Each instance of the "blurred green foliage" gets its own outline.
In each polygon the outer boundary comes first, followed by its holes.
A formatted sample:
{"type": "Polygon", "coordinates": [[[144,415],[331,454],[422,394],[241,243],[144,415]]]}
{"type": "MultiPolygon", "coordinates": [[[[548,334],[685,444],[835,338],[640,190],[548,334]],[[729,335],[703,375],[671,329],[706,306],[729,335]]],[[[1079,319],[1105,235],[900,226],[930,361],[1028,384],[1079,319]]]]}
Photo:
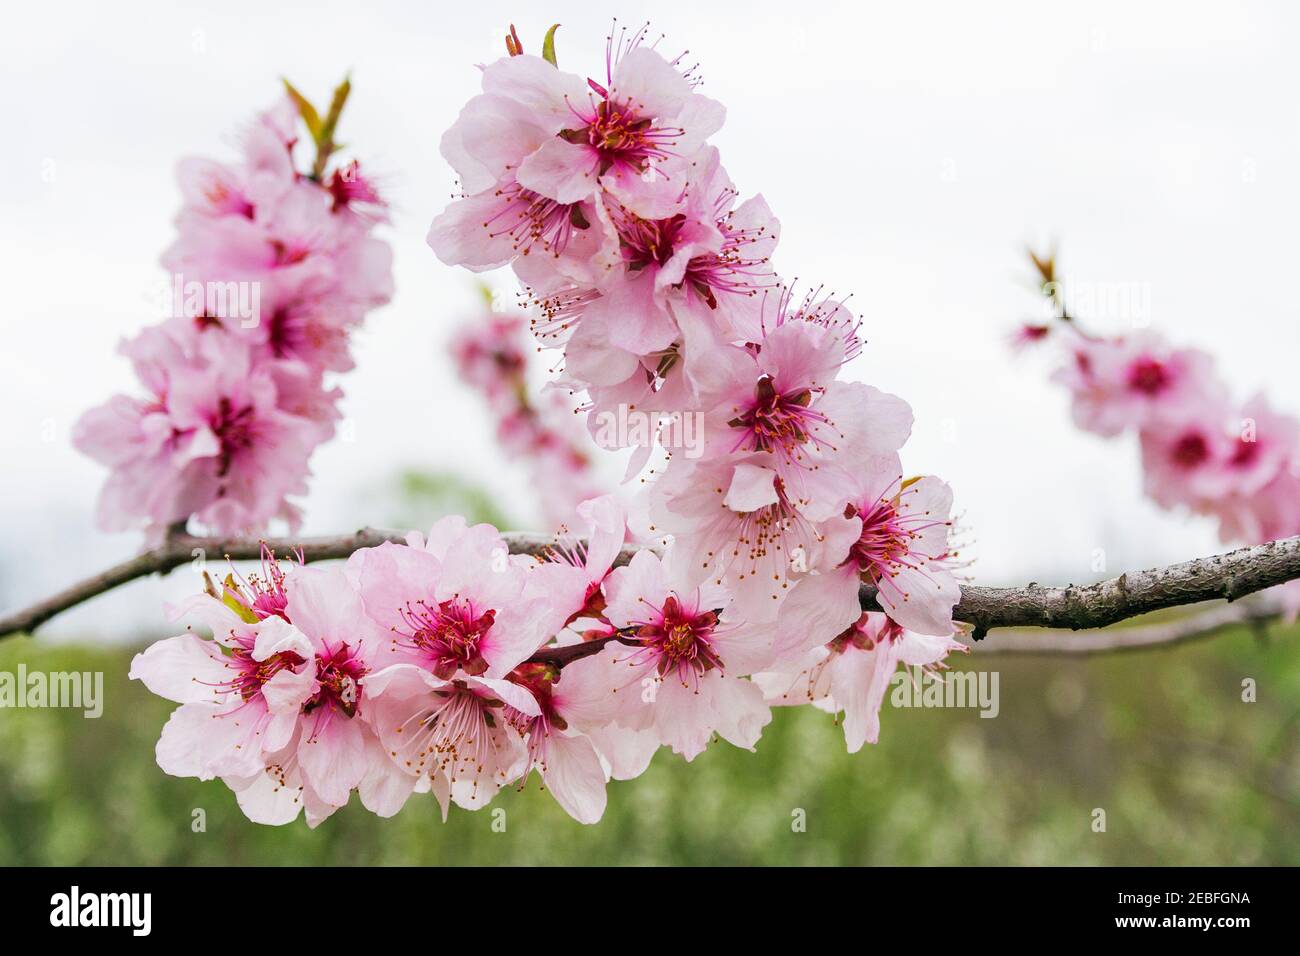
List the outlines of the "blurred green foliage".
{"type": "Polygon", "coordinates": [[[376,819],[354,802],[313,832],[301,822],[279,829],[248,824],[223,784],[167,777],[153,763],[153,745],[172,705],[126,679],[131,650],[46,645],[22,637],[0,645],[0,669],[103,670],[106,698],[102,719],[59,710],[0,710],[0,864],[1300,864],[1300,630],[1276,631],[1266,644],[1244,630],[1173,650],[1077,659],[972,656],[957,665],[1000,671],[1001,711],[995,719],[981,719],[974,710],[886,710],[881,744],[850,756],[831,717],[809,708],[779,710],[753,755],[718,742],[690,765],[662,750],[642,779],[610,785],[610,806],[602,823],[584,828],[565,816],[533,778],[523,792],[508,790],[492,806],[506,809],[506,832],[493,832],[491,811],[453,811],[444,825],[431,798],[417,797],[393,820],[376,819]],[[1242,702],[1242,679],[1257,681],[1258,702],[1242,702]],[[1107,833],[1091,831],[1094,807],[1107,811],[1107,833]],[[206,832],[192,833],[193,811],[206,812],[206,832]],[[791,828],[797,808],[806,812],[806,833],[791,828]]]}
{"type": "Polygon", "coordinates": [[[478,486],[452,473],[408,469],[397,476],[392,487],[385,488],[378,500],[399,502],[387,526],[397,528],[410,528],[425,531],[440,518],[454,514],[463,515],[469,524],[488,523],[500,528],[515,527],[508,515],[498,508],[492,496],[478,486]]]}

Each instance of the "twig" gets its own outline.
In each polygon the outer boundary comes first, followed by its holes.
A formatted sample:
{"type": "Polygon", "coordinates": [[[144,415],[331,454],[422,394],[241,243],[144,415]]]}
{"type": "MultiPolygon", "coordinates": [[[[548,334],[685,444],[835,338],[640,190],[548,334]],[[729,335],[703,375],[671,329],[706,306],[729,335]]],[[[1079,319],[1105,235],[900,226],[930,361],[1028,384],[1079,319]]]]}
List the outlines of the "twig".
{"type": "Polygon", "coordinates": [[[1040,630],[1006,630],[990,635],[975,648],[979,654],[1058,655],[1082,655],[1172,647],[1213,636],[1229,628],[1244,624],[1262,626],[1278,618],[1281,612],[1279,604],[1260,595],[1259,599],[1216,605],[1172,620],[1121,628],[1088,630],[1071,633],[1044,633],[1040,630]]]}
{"type": "Polygon", "coordinates": [[[1088,586],[1044,587],[1035,583],[1015,588],[962,587],[961,600],[954,611],[954,618],[974,625],[973,638],[978,641],[992,628],[1020,626],[1079,629],[1103,628],[1120,621],[1161,609],[1217,600],[1231,601],[1300,577],[1300,535],[1164,567],[1132,572],[1088,586]]]}
{"type": "MultiPolygon", "coordinates": [[[[973,626],[972,638],[979,640],[996,627],[1099,628],[1155,610],[1219,599],[1232,600],[1300,577],[1300,535],[1170,566],[1130,573],[1086,587],[1042,587],[1035,583],[1015,588],[964,587],[953,618],[973,626]]],[[[282,555],[301,550],[305,562],[345,558],[355,551],[405,537],[399,532],[366,528],[349,535],[303,538],[266,539],[202,537],[175,532],[161,545],[80,582],[32,606],[0,617],[0,637],[30,632],[55,615],[129,581],[198,561],[217,559],[254,560],[260,557],[263,544],[282,555]]],[[[508,532],[504,537],[513,554],[541,555],[556,542],[550,535],[508,532]]],[[[864,584],[859,595],[864,610],[878,610],[875,586],[864,584]]],[[[1097,635],[1080,635],[1079,647],[1097,645],[1097,635]]],[[[1111,643],[1138,646],[1132,638],[1113,637],[1111,643]]],[[[635,550],[625,548],[618,563],[627,562],[635,550]]]]}

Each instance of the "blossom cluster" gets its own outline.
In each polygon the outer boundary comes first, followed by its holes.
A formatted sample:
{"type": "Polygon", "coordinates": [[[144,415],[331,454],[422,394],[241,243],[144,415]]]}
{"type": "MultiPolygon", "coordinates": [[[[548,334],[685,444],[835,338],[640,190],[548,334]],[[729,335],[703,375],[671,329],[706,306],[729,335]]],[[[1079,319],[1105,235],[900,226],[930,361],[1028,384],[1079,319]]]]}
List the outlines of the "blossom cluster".
{"type": "MultiPolygon", "coordinates": [[[[358,551],[339,569],[268,566],[253,580],[230,579],[183,610],[202,615],[212,638],[189,633],[163,641],[136,657],[131,674],[180,705],[159,741],[158,761],[168,773],[224,779],[252,819],[280,824],[304,811],[313,826],[357,792],[364,807],[386,816],[418,792],[473,810],[536,770],[562,807],[582,823],[601,817],[608,780],[636,777],[662,746],[691,761],[716,737],[752,750],[776,706],[806,703],[840,713],[851,751],[877,739],[884,691],[900,664],[938,669],[959,644],[952,610],[959,600],[949,487],[935,476],[908,476],[899,457],[913,421],[906,401],[840,374],[861,348],[858,322],[842,300],[817,292],[796,296],[774,269],[779,224],[763,199],[739,197],[709,139],[722,125],[723,107],[697,92],[694,71],[659,53],[641,31],[609,39],[599,79],[561,71],[549,42],[542,56],[527,55],[512,34],[508,56],[482,68],[482,87],[441,141],[464,191],[433,223],[428,240],[443,262],[479,271],[510,265],[525,287],[537,341],[560,352],[561,384],[580,397],[590,429],[605,411],[668,422],[689,414],[703,422],[702,455],[678,455],[664,436],[633,454],[630,475],[655,461],[630,507],[608,494],[581,503],[573,532],[539,554],[513,554],[497,529],[451,517],[401,543],[358,551]],[[862,611],[862,586],[869,585],[880,610],[862,611]]],[[[511,388],[517,355],[498,349],[502,330],[488,328],[462,351],[463,374],[489,388],[511,388]]]]}
{"type": "Polygon", "coordinates": [[[575,423],[572,405],[560,391],[550,389],[534,397],[529,386],[528,321],[519,313],[493,311],[462,326],[453,337],[450,350],[461,380],[482,394],[495,420],[498,443],[512,457],[528,465],[530,485],[538,497],[549,530],[574,525],[577,505],[603,491],[591,458],[592,443],[575,423]]]}
{"type": "MultiPolygon", "coordinates": [[[[1080,429],[1105,437],[1134,434],[1140,444],[1144,492],[1164,509],[1184,509],[1216,519],[1224,543],[1257,543],[1300,534],[1300,420],[1275,410],[1262,392],[1238,403],[1219,375],[1213,357],[1200,350],[1175,347],[1153,332],[1101,337],[1081,330],[1073,320],[1056,326],[1028,325],[1017,336],[1025,344],[1055,337],[1066,357],[1052,378],[1071,392],[1072,419],[1080,429]]],[[[1300,601],[1300,591],[1284,585],[1290,606],[1300,601]]]]}
{"type": "Polygon", "coordinates": [[[309,173],[297,170],[294,156],[301,103],[287,97],[251,122],[241,135],[242,159],[232,166],[201,158],[183,159],[177,172],[183,198],[175,240],[161,258],[176,290],[169,317],[122,344],[120,351],[131,361],[140,387],[137,395],[117,395],[83,415],[74,428],[74,445],[111,470],[98,501],[97,522],[105,531],[143,528],[151,541],[190,517],[219,535],[263,531],[274,518],[296,527],[299,511],[291,498],[305,493],[310,453],[336,431],[341,393],[328,376],[350,369],[349,336],[370,310],[388,301],[392,293],[391,250],[371,232],[386,216],[386,205],[356,163],[328,165],[332,133],[348,87],[344,84],[326,128],[309,105],[304,112],[317,147],[317,161],[309,173]]]}

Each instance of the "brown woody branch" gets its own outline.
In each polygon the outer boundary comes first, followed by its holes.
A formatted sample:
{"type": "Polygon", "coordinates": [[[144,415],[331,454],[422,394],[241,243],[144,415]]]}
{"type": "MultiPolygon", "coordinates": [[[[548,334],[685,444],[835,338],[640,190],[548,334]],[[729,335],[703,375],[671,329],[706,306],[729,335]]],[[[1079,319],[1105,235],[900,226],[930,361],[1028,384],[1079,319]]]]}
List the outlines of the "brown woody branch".
{"type": "MultiPolygon", "coordinates": [[[[1064,629],[1097,629],[1156,610],[1214,600],[1230,601],[1300,577],[1300,540],[1298,536],[1165,567],[1123,574],[1116,578],[1088,586],[1044,587],[1035,583],[1014,588],[964,587],[953,617],[972,626],[972,637],[978,641],[992,628],[1029,627],[1064,629]]],[[[264,544],[282,556],[300,550],[306,562],[345,558],[360,549],[403,539],[404,533],[366,528],[349,535],[302,538],[268,539],[204,537],[175,532],[157,547],[111,567],[36,604],[0,617],[0,637],[31,632],[55,615],[136,578],[165,573],[186,564],[216,560],[257,560],[264,544]]],[[[1124,636],[1118,632],[1104,640],[1093,634],[1071,638],[1070,649],[1106,650],[1163,643],[1152,638],[1142,643],[1139,628],[1124,636]]],[[[540,555],[555,543],[553,536],[511,532],[504,536],[513,554],[540,555]]],[[[603,640],[580,645],[543,649],[536,659],[561,663],[598,651],[603,640]]],[[[875,587],[863,584],[860,596],[864,610],[878,610],[875,587]]],[[[1002,649],[1025,649],[1024,636],[998,642],[1002,649]]],[[[634,549],[624,549],[618,563],[629,561],[634,549]]],[[[1148,639],[1162,632],[1146,631],[1148,639]]]]}
{"type": "Polygon", "coordinates": [[[1214,636],[1240,625],[1249,625],[1261,636],[1267,632],[1267,626],[1282,615],[1281,603],[1262,593],[1231,604],[1213,604],[1192,613],[1153,623],[1065,633],[1015,629],[996,631],[978,644],[978,654],[1059,655],[1083,655],[1169,648],[1214,636]]]}

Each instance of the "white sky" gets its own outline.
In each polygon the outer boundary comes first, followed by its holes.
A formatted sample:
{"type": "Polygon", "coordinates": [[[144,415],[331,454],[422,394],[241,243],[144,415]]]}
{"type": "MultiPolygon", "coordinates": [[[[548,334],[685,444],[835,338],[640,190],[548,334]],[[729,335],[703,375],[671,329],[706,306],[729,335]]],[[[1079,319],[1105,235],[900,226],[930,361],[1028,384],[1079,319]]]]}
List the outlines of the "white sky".
{"type": "MultiPolygon", "coordinates": [[[[981,582],[1089,580],[1094,548],[1106,548],[1111,572],[1217,551],[1211,525],[1161,512],[1141,498],[1135,447],[1088,437],[1070,427],[1064,395],[1047,383],[1044,361],[1009,357],[1004,333],[1041,307],[1023,284],[1022,246],[1059,236],[1067,275],[1091,283],[1138,283],[1150,298],[1150,324],[1175,339],[1214,351],[1238,396],[1263,387],[1281,408],[1300,413],[1300,300],[1290,289],[1300,195],[1298,16],[1284,4],[659,3],[624,3],[619,20],[668,33],[665,50],[689,49],[702,66],[704,92],[726,103],[729,120],[713,141],[744,196],[761,190],[783,222],[778,269],[852,294],[870,343],[850,374],[907,398],[918,420],[904,463],[950,480],[973,535],[981,582]]],[[[478,400],[454,381],[442,344],[478,301],[469,274],[442,266],[423,243],[429,221],[451,192],[452,174],[437,152],[437,139],[478,85],[474,64],[498,57],[511,18],[531,53],[556,20],[561,68],[597,76],[611,7],[549,2],[544,18],[515,3],[223,3],[10,5],[1,34],[0,266],[6,302],[0,313],[0,605],[17,606],[133,551],[138,540],[91,530],[92,503],[104,471],[70,449],[68,431],[77,414],[132,382],[114,344],[152,319],[148,307],[178,202],[172,167],[186,153],[231,158],[231,133],[277,94],[281,73],[318,100],[351,68],[354,88],[340,135],[381,176],[395,205],[396,297],[357,338],[358,369],[343,380],[353,439],[318,451],[306,531],[321,533],[388,521],[394,509],[378,490],[401,465],[454,470],[496,491],[513,514],[530,515],[523,472],[502,463],[478,400]]],[[[143,582],[53,622],[46,634],[133,637],[160,624],[159,598],[194,586],[181,572],[170,583],[143,582]]]]}

